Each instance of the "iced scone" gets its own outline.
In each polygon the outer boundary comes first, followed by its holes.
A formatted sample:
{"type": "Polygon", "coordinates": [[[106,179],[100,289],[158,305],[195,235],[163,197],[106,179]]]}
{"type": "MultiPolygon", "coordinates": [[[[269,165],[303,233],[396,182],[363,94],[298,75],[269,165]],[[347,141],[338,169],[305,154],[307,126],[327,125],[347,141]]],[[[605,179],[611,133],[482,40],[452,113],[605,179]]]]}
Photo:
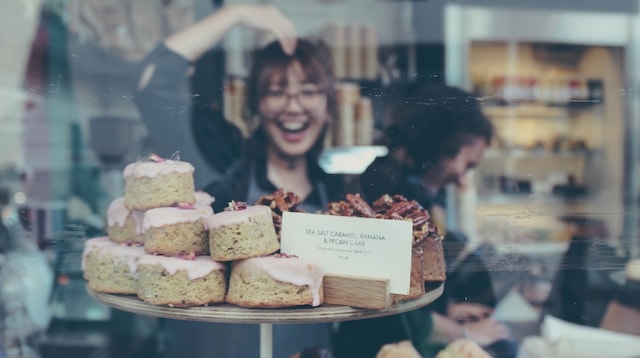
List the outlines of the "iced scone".
{"type": "Polygon", "coordinates": [[[145,253],[143,247],[135,246],[121,245],[110,240],[106,237],[100,237],[87,240],[84,246],[82,261],[83,276],[86,281],[89,288],[97,292],[123,294],[135,294],[137,291],[138,267],[138,261],[145,253]]]}
{"type": "Polygon", "coordinates": [[[192,260],[158,255],[143,255],[138,262],[139,278],[137,295],[141,300],[154,305],[166,305],[172,307],[183,307],[205,305],[215,303],[224,302],[226,287],[225,265],[211,260],[208,256],[199,256],[192,260]]]}
{"type": "Polygon", "coordinates": [[[123,174],[125,182],[124,195],[124,205],[131,210],[146,210],[159,207],[170,206],[180,203],[187,204],[195,204],[195,197],[193,173],[195,169],[190,163],[176,160],[168,160],[152,155],[148,161],[140,161],[128,164],[124,169],[123,174]]]}

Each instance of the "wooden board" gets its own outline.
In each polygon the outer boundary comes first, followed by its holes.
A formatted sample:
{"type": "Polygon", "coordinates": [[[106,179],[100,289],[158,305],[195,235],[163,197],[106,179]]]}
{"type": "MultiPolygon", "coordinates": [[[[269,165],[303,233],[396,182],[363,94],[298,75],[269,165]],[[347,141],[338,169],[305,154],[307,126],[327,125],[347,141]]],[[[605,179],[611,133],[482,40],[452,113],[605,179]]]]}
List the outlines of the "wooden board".
{"type": "Polygon", "coordinates": [[[389,279],[376,279],[352,276],[340,275],[325,275],[323,280],[324,304],[343,305],[360,308],[381,309],[387,309],[391,304],[391,296],[389,290],[389,279]]]}
{"type": "Polygon", "coordinates": [[[410,311],[427,305],[437,299],[443,293],[443,284],[440,284],[418,299],[392,305],[388,308],[380,310],[372,309],[355,308],[347,306],[323,305],[314,308],[308,307],[273,309],[251,309],[225,304],[214,305],[205,307],[173,308],[162,306],[156,306],[148,304],[131,295],[121,295],[98,293],[87,288],[89,295],[110,307],[133,313],[149,316],[174,319],[226,323],[250,323],[255,324],[270,323],[274,324],[291,323],[304,323],[335,322],[380,317],[410,311]]]}

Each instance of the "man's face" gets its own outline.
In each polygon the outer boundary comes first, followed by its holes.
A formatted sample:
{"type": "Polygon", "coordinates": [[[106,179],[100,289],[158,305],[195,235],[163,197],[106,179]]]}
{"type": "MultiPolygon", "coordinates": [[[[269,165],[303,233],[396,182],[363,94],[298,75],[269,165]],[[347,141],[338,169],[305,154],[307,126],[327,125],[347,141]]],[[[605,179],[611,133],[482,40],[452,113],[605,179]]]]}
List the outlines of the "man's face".
{"type": "Polygon", "coordinates": [[[328,115],[327,98],[326,91],[317,84],[305,81],[303,71],[297,61],[286,71],[286,86],[276,79],[270,84],[267,94],[263,94],[260,100],[260,111],[263,121],[262,125],[269,139],[269,147],[284,157],[292,158],[303,156],[313,145],[320,135],[326,123],[328,115]]]}
{"type": "Polygon", "coordinates": [[[429,184],[436,188],[441,188],[449,184],[453,184],[459,187],[464,187],[468,171],[478,165],[482,159],[487,146],[485,139],[478,137],[468,144],[462,147],[455,157],[445,158],[441,161],[437,169],[434,169],[433,173],[427,173],[426,179],[429,184]]]}

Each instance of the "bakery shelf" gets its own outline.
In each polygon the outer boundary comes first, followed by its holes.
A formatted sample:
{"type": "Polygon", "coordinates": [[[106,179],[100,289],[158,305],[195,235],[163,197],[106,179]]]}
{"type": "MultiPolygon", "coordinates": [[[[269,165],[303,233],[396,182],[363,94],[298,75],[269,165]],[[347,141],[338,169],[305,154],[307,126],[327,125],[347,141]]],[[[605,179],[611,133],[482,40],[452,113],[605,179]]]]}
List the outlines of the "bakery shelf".
{"type": "Polygon", "coordinates": [[[156,317],[173,319],[225,323],[266,324],[308,323],[333,322],[355,320],[387,316],[417,309],[426,306],[440,297],[443,291],[444,284],[442,283],[434,287],[431,287],[427,293],[417,299],[392,305],[388,308],[382,310],[355,308],[347,306],[323,305],[313,308],[300,308],[256,309],[244,308],[228,304],[182,308],[150,305],[140,300],[134,295],[122,295],[99,293],[87,288],[88,294],[95,299],[113,308],[137,314],[156,317]]]}

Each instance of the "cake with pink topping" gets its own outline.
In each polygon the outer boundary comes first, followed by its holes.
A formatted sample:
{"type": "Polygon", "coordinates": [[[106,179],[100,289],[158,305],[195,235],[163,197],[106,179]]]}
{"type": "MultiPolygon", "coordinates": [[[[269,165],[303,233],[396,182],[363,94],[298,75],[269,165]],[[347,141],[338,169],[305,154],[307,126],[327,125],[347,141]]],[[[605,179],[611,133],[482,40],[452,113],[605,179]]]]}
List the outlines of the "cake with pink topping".
{"type": "Polygon", "coordinates": [[[156,255],[144,255],[138,262],[139,277],[137,294],[140,299],[150,304],[157,305],[167,305],[173,307],[181,307],[196,306],[224,302],[227,286],[225,265],[211,260],[208,256],[199,256],[192,260],[156,255]]]}
{"type": "Polygon", "coordinates": [[[308,260],[294,256],[278,254],[268,256],[245,259],[233,262],[229,280],[228,291],[226,297],[228,303],[244,307],[269,308],[299,306],[305,305],[318,306],[323,302],[323,281],[324,273],[320,267],[308,260]]]}
{"type": "Polygon", "coordinates": [[[225,211],[214,214],[208,218],[209,238],[209,246],[212,259],[216,261],[229,261],[267,255],[271,254],[279,250],[280,246],[272,219],[272,212],[269,207],[262,205],[249,206],[241,202],[232,202],[225,211]]]}
{"type": "Polygon", "coordinates": [[[179,255],[200,255],[209,253],[209,239],[207,233],[207,218],[213,215],[213,211],[211,207],[202,205],[194,206],[189,206],[169,207],[164,207],[152,209],[145,212],[143,218],[142,229],[144,233],[144,245],[145,249],[148,253],[178,256],[179,255]]]}
{"type": "Polygon", "coordinates": [[[190,163],[177,160],[167,160],[152,155],[148,161],[140,161],[128,164],[124,169],[123,175],[125,180],[124,197],[124,205],[131,210],[146,210],[159,207],[171,206],[177,203],[195,204],[195,193],[193,176],[194,168],[190,163]]]}
{"type": "Polygon", "coordinates": [[[84,246],[82,261],[83,276],[86,281],[89,288],[97,292],[124,294],[137,294],[137,289],[138,268],[137,264],[140,257],[146,254],[143,248],[139,246],[122,245],[112,241],[107,237],[100,237],[87,240],[84,246]]]}
{"type": "Polygon", "coordinates": [[[108,235],[111,240],[118,243],[141,242],[145,239],[142,233],[142,224],[143,212],[141,211],[127,209],[124,204],[124,197],[113,200],[110,204],[107,211],[108,235]]]}

